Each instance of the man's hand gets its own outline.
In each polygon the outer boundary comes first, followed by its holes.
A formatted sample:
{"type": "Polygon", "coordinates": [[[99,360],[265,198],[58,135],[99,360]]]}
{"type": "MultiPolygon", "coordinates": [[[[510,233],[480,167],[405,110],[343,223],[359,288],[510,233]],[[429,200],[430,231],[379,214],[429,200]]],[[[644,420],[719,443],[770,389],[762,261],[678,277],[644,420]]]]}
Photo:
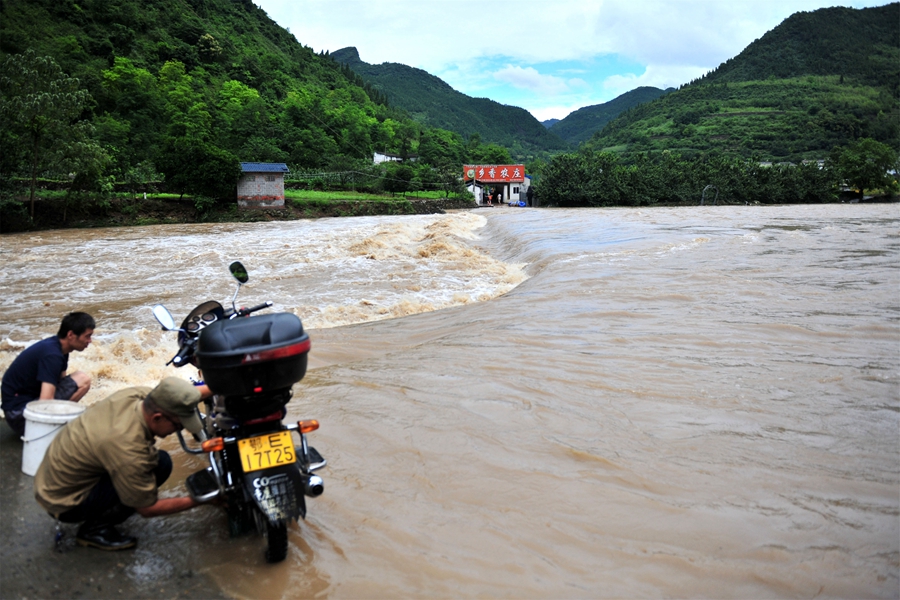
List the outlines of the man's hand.
{"type": "Polygon", "coordinates": [[[138,508],[136,510],[143,518],[149,518],[177,513],[201,505],[189,497],[178,497],[172,498],[158,499],[156,503],[148,507],[138,508]]]}
{"type": "Polygon", "coordinates": [[[56,392],[56,385],[46,382],[42,382],[41,386],[41,390],[38,400],[53,400],[56,392]]]}

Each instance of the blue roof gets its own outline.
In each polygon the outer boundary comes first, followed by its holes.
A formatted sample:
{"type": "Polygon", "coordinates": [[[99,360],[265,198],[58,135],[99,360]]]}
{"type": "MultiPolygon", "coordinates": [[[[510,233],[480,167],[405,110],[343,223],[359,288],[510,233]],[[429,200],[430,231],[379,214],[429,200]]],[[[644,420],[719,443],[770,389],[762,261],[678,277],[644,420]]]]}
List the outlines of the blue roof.
{"type": "Polygon", "coordinates": [[[289,169],[285,163],[267,163],[245,162],[241,162],[242,172],[281,172],[285,173],[289,172],[289,169]]]}

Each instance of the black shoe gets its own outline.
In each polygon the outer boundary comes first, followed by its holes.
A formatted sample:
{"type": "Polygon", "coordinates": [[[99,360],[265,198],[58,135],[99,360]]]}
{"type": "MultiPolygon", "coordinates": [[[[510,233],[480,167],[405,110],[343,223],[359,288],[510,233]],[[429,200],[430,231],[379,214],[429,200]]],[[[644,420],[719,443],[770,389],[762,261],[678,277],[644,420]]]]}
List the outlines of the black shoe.
{"type": "Polygon", "coordinates": [[[83,531],[80,528],[76,536],[76,541],[79,545],[97,548],[102,550],[113,551],[123,550],[132,548],[136,546],[137,540],[135,537],[127,536],[122,535],[113,525],[105,525],[83,531]]]}

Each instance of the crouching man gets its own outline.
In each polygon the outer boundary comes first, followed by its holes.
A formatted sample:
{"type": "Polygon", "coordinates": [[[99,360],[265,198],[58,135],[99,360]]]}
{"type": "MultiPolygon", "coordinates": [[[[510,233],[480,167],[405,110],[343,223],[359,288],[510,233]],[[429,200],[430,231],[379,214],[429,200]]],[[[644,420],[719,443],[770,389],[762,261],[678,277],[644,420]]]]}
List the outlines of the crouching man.
{"type": "Polygon", "coordinates": [[[170,376],[154,388],[134,387],[123,389],[90,407],[79,417],[65,425],[51,443],[35,476],[34,485],[36,501],[52,516],[65,523],[81,523],[76,536],[77,544],[107,550],[121,550],[135,547],[137,539],[118,532],[115,528],[135,512],[146,518],[177,513],[199,505],[191,497],[158,498],[158,490],[171,474],[172,462],[168,453],[155,447],[155,438],[163,438],[184,428],[198,434],[203,427],[195,409],[201,398],[200,392],[187,381],[170,376]]]}
{"type": "Polygon", "coordinates": [[[3,375],[0,385],[0,402],[8,425],[20,437],[24,436],[25,425],[24,408],[32,400],[56,399],[77,402],[87,394],[91,384],[91,376],[81,371],[66,375],[69,357],[73,351],[82,352],[90,345],[96,324],[92,316],[83,312],[71,312],[64,317],[56,336],[49,337],[27,348],[16,358],[3,375]]]}

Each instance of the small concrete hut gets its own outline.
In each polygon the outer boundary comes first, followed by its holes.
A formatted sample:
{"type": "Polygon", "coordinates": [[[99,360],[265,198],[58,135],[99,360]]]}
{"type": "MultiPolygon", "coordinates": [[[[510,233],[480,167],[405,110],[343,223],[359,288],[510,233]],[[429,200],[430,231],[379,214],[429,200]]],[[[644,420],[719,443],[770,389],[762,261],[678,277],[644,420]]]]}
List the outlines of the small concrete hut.
{"type": "Polygon", "coordinates": [[[290,171],[285,163],[267,163],[241,162],[242,175],[237,184],[237,197],[239,208],[284,208],[284,175],[290,171]]]}

